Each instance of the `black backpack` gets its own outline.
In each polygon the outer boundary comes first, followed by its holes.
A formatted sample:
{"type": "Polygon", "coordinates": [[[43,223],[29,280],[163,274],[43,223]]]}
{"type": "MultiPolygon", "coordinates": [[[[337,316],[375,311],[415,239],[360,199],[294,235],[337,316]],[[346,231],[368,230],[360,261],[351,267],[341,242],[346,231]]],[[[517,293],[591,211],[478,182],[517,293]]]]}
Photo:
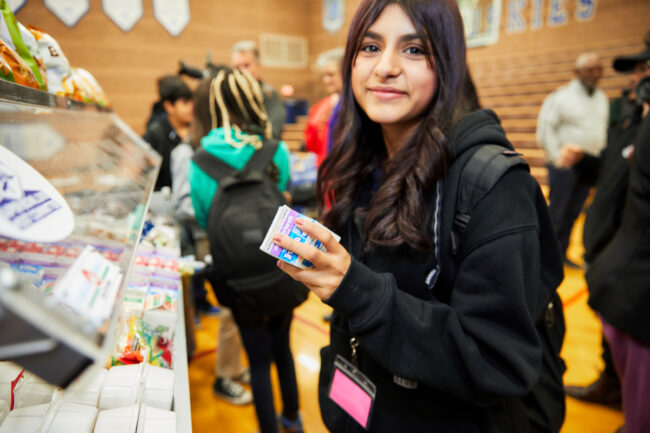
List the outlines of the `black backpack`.
{"type": "Polygon", "coordinates": [[[231,308],[238,320],[254,319],[289,311],[301,304],[308,297],[308,289],[301,283],[295,281],[276,266],[276,259],[260,251],[259,247],[279,207],[287,202],[270,174],[272,159],[279,145],[278,140],[264,140],[262,147],[253,154],[244,168],[239,171],[203,149],[198,150],[192,158],[195,164],[219,184],[211,204],[208,216],[207,231],[213,263],[214,275],[208,276],[220,304],[231,308]]]}
{"type": "MultiPolygon", "coordinates": [[[[442,233],[442,237],[449,236],[444,243],[448,243],[451,254],[442,254],[440,267],[437,271],[438,281],[428,282],[439,300],[449,302],[457,268],[462,258],[458,254],[461,250],[464,232],[471,219],[472,211],[483,198],[508,171],[517,167],[529,170],[528,164],[515,152],[498,145],[482,145],[476,151],[461,154],[450,167],[448,181],[452,181],[457,175],[456,205],[452,224],[448,233],[442,233]]],[[[543,349],[542,369],[538,381],[529,394],[512,404],[517,405],[524,404],[528,417],[529,430],[517,430],[539,433],[558,433],[564,421],[565,411],[565,396],[562,377],[566,368],[560,354],[565,332],[565,324],[562,304],[556,290],[559,284],[550,269],[556,263],[542,263],[542,283],[548,292],[548,301],[542,310],[534,312],[536,319],[536,327],[543,349]]],[[[555,235],[545,201],[540,196],[537,206],[540,223],[540,241],[542,248],[557,249],[555,235]]],[[[498,419],[493,420],[496,425],[510,421],[498,419]]]]}

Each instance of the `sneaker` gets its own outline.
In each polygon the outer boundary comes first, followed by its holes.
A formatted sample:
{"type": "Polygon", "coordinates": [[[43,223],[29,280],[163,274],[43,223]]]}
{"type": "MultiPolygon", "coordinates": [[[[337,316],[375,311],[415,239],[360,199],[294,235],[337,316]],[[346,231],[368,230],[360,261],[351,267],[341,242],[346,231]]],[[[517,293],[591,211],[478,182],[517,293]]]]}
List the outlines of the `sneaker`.
{"type": "Polygon", "coordinates": [[[215,395],[234,405],[246,405],[252,403],[252,394],[242,386],[234,380],[225,378],[217,377],[213,385],[213,391],[215,395]]]}
{"type": "Polygon", "coordinates": [[[243,369],[241,374],[233,379],[241,384],[247,385],[250,385],[251,378],[250,373],[250,367],[249,369],[248,367],[243,369]]]}
{"type": "Polygon", "coordinates": [[[280,431],[282,433],[304,433],[304,432],[300,415],[296,420],[290,420],[283,415],[280,415],[278,425],[279,423],[280,431]]]}

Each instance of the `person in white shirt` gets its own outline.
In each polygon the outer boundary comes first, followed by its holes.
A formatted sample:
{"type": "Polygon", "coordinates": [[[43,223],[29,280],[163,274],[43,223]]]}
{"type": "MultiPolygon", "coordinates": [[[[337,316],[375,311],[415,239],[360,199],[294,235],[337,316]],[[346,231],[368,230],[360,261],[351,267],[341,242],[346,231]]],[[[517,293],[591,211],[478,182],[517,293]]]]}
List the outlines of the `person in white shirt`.
{"type": "Polygon", "coordinates": [[[576,60],[574,72],[576,77],[567,84],[553,91],[544,101],[537,121],[537,143],[546,150],[549,187],[550,185],[549,204],[551,216],[567,266],[578,267],[575,263],[567,258],[566,254],[573,225],[580,213],[589,192],[589,186],[579,183],[571,168],[563,166],[560,156],[562,148],[566,146],[579,146],[585,153],[597,156],[605,146],[609,112],[609,101],[604,92],[596,87],[602,75],[602,64],[597,54],[591,52],[580,55],[576,60]]]}

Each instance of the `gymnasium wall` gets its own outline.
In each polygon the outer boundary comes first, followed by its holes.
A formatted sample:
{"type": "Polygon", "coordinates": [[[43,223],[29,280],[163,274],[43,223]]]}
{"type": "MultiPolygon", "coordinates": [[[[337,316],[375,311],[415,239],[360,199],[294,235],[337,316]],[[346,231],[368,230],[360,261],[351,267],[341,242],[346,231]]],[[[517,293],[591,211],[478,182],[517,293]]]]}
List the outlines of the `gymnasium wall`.
{"type": "MultiPolygon", "coordinates": [[[[45,30],[57,39],[72,65],[85,68],[95,76],[106,92],[117,114],[137,132],[142,134],[152,104],[157,98],[156,81],[157,77],[177,71],[179,58],[198,66],[204,66],[207,52],[211,52],[213,62],[229,64],[230,60],[230,50],[233,43],[242,39],[258,39],[260,32],[305,37],[309,34],[309,1],[295,0],[189,0],[191,20],[179,37],[173,37],[155,20],[151,0],[143,0],[144,14],[129,33],[124,33],[103,12],[100,0],[90,0],[90,11],[72,28],[68,28],[44,6],[42,0],[28,0],[25,5],[16,15],[23,24],[33,24],[45,30]]],[[[293,83],[298,97],[307,95],[311,86],[305,69],[288,69],[268,68],[264,71],[263,78],[278,88],[283,83],[293,83]]]]}
{"type": "MultiPolygon", "coordinates": [[[[151,105],[156,99],[155,81],[158,76],[177,71],[179,58],[196,65],[202,65],[209,50],[215,63],[229,63],[231,44],[240,39],[258,39],[261,32],[306,37],[309,44],[309,66],[303,69],[265,68],[262,77],[277,88],[289,82],[295,89],[295,96],[314,102],[324,95],[319,77],[313,66],[319,54],[331,48],[344,45],[350,21],[361,0],[346,0],[345,5],[345,22],[339,31],[331,33],[322,27],[323,0],[241,0],[234,2],[219,0],[190,0],[191,21],[178,38],[173,37],[154,19],[151,0],[143,0],[144,16],[129,33],[122,32],[101,10],[101,0],[90,0],[91,10],[70,30],[37,0],[28,0],[16,16],[22,23],[36,25],[51,33],[60,43],[71,64],[84,67],[95,75],[108,95],[116,112],[137,132],[142,133],[151,105]]],[[[520,75],[526,61],[538,72],[538,78],[543,79],[543,65],[555,76],[558,83],[571,77],[570,58],[584,49],[603,49],[607,62],[620,51],[631,52],[640,50],[642,36],[650,26],[650,0],[503,0],[498,43],[493,45],[469,49],[468,59],[484,103],[491,106],[498,89],[486,90],[497,81],[513,75],[520,75]],[[527,27],[516,33],[507,32],[509,7],[518,4],[527,27]],[[550,7],[561,7],[568,16],[566,24],[553,27],[547,24],[550,7]],[[586,21],[576,21],[575,8],[586,3],[594,5],[593,17],[586,21]],[[539,15],[542,25],[534,30],[532,24],[539,15]],[[563,60],[558,63],[557,56],[564,52],[563,60]]],[[[621,84],[622,77],[609,80],[610,94],[621,84]]],[[[538,93],[546,92],[548,85],[539,88],[538,93]]],[[[616,76],[609,68],[608,77],[616,76]]],[[[481,0],[476,3],[482,4],[490,0],[481,0]]],[[[515,87],[508,92],[518,92],[515,87]]]]}

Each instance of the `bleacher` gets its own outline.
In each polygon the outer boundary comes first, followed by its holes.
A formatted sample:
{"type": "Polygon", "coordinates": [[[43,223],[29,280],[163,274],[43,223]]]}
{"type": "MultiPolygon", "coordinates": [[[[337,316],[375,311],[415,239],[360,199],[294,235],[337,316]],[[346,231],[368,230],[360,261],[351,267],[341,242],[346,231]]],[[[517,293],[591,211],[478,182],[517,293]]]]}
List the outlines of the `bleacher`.
{"type": "MultiPolygon", "coordinates": [[[[482,107],[493,109],[499,116],[509,139],[530,164],[532,173],[542,186],[547,186],[547,174],[544,151],[537,146],[536,137],[537,118],[543,102],[547,95],[557,88],[569,82],[574,76],[573,71],[575,59],[582,53],[592,50],[600,55],[604,67],[603,76],[599,85],[609,98],[617,97],[628,80],[627,76],[616,73],[611,66],[614,57],[623,53],[639,52],[643,47],[638,36],[601,41],[585,41],[564,46],[513,54],[487,55],[470,50],[468,56],[469,66],[478,91],[482,107]]],[[[298,151],[302,146],[306,116],[297,116],[297,123],[286,124],[282,137],[292,151],[298,151]]]]}
{"type": "Polygon", "coordinates": [[[282,139],[289,147],[290,151],[294,152],[300,150],[302,147],[304,139],[304,131],[306,126],[306,122],[307,116],[296,116],[296,123],[289,123],[285,124],[282,135],[282,139]]]}
{"type": "Polygon", "coordinates": [[[522,153],[529,163],[534,177],[543,185],[547,185],[547,174],[544,151],[537,146],[536,137],[537,117],[546,96],[555,89],[567,83],[574,77],[573,70],[575,60],[581,53],[592,50],[600,55],[604,67],[603,76],[598,86],[611,98],[619,96],[628,79],[625,75],[616,73],[611,66],[613,57],[625,53],[637,52],[643,48],[638,37],[614,39],[604,42],[589,41],[527,53],[505,54],[497,56],[483,56],[479,53],[469,52],[469,61],[470,69],[478,91],[481,103],[484,107],[493,109],[499,116],[510,140],[518,151],[522,153]]]}

